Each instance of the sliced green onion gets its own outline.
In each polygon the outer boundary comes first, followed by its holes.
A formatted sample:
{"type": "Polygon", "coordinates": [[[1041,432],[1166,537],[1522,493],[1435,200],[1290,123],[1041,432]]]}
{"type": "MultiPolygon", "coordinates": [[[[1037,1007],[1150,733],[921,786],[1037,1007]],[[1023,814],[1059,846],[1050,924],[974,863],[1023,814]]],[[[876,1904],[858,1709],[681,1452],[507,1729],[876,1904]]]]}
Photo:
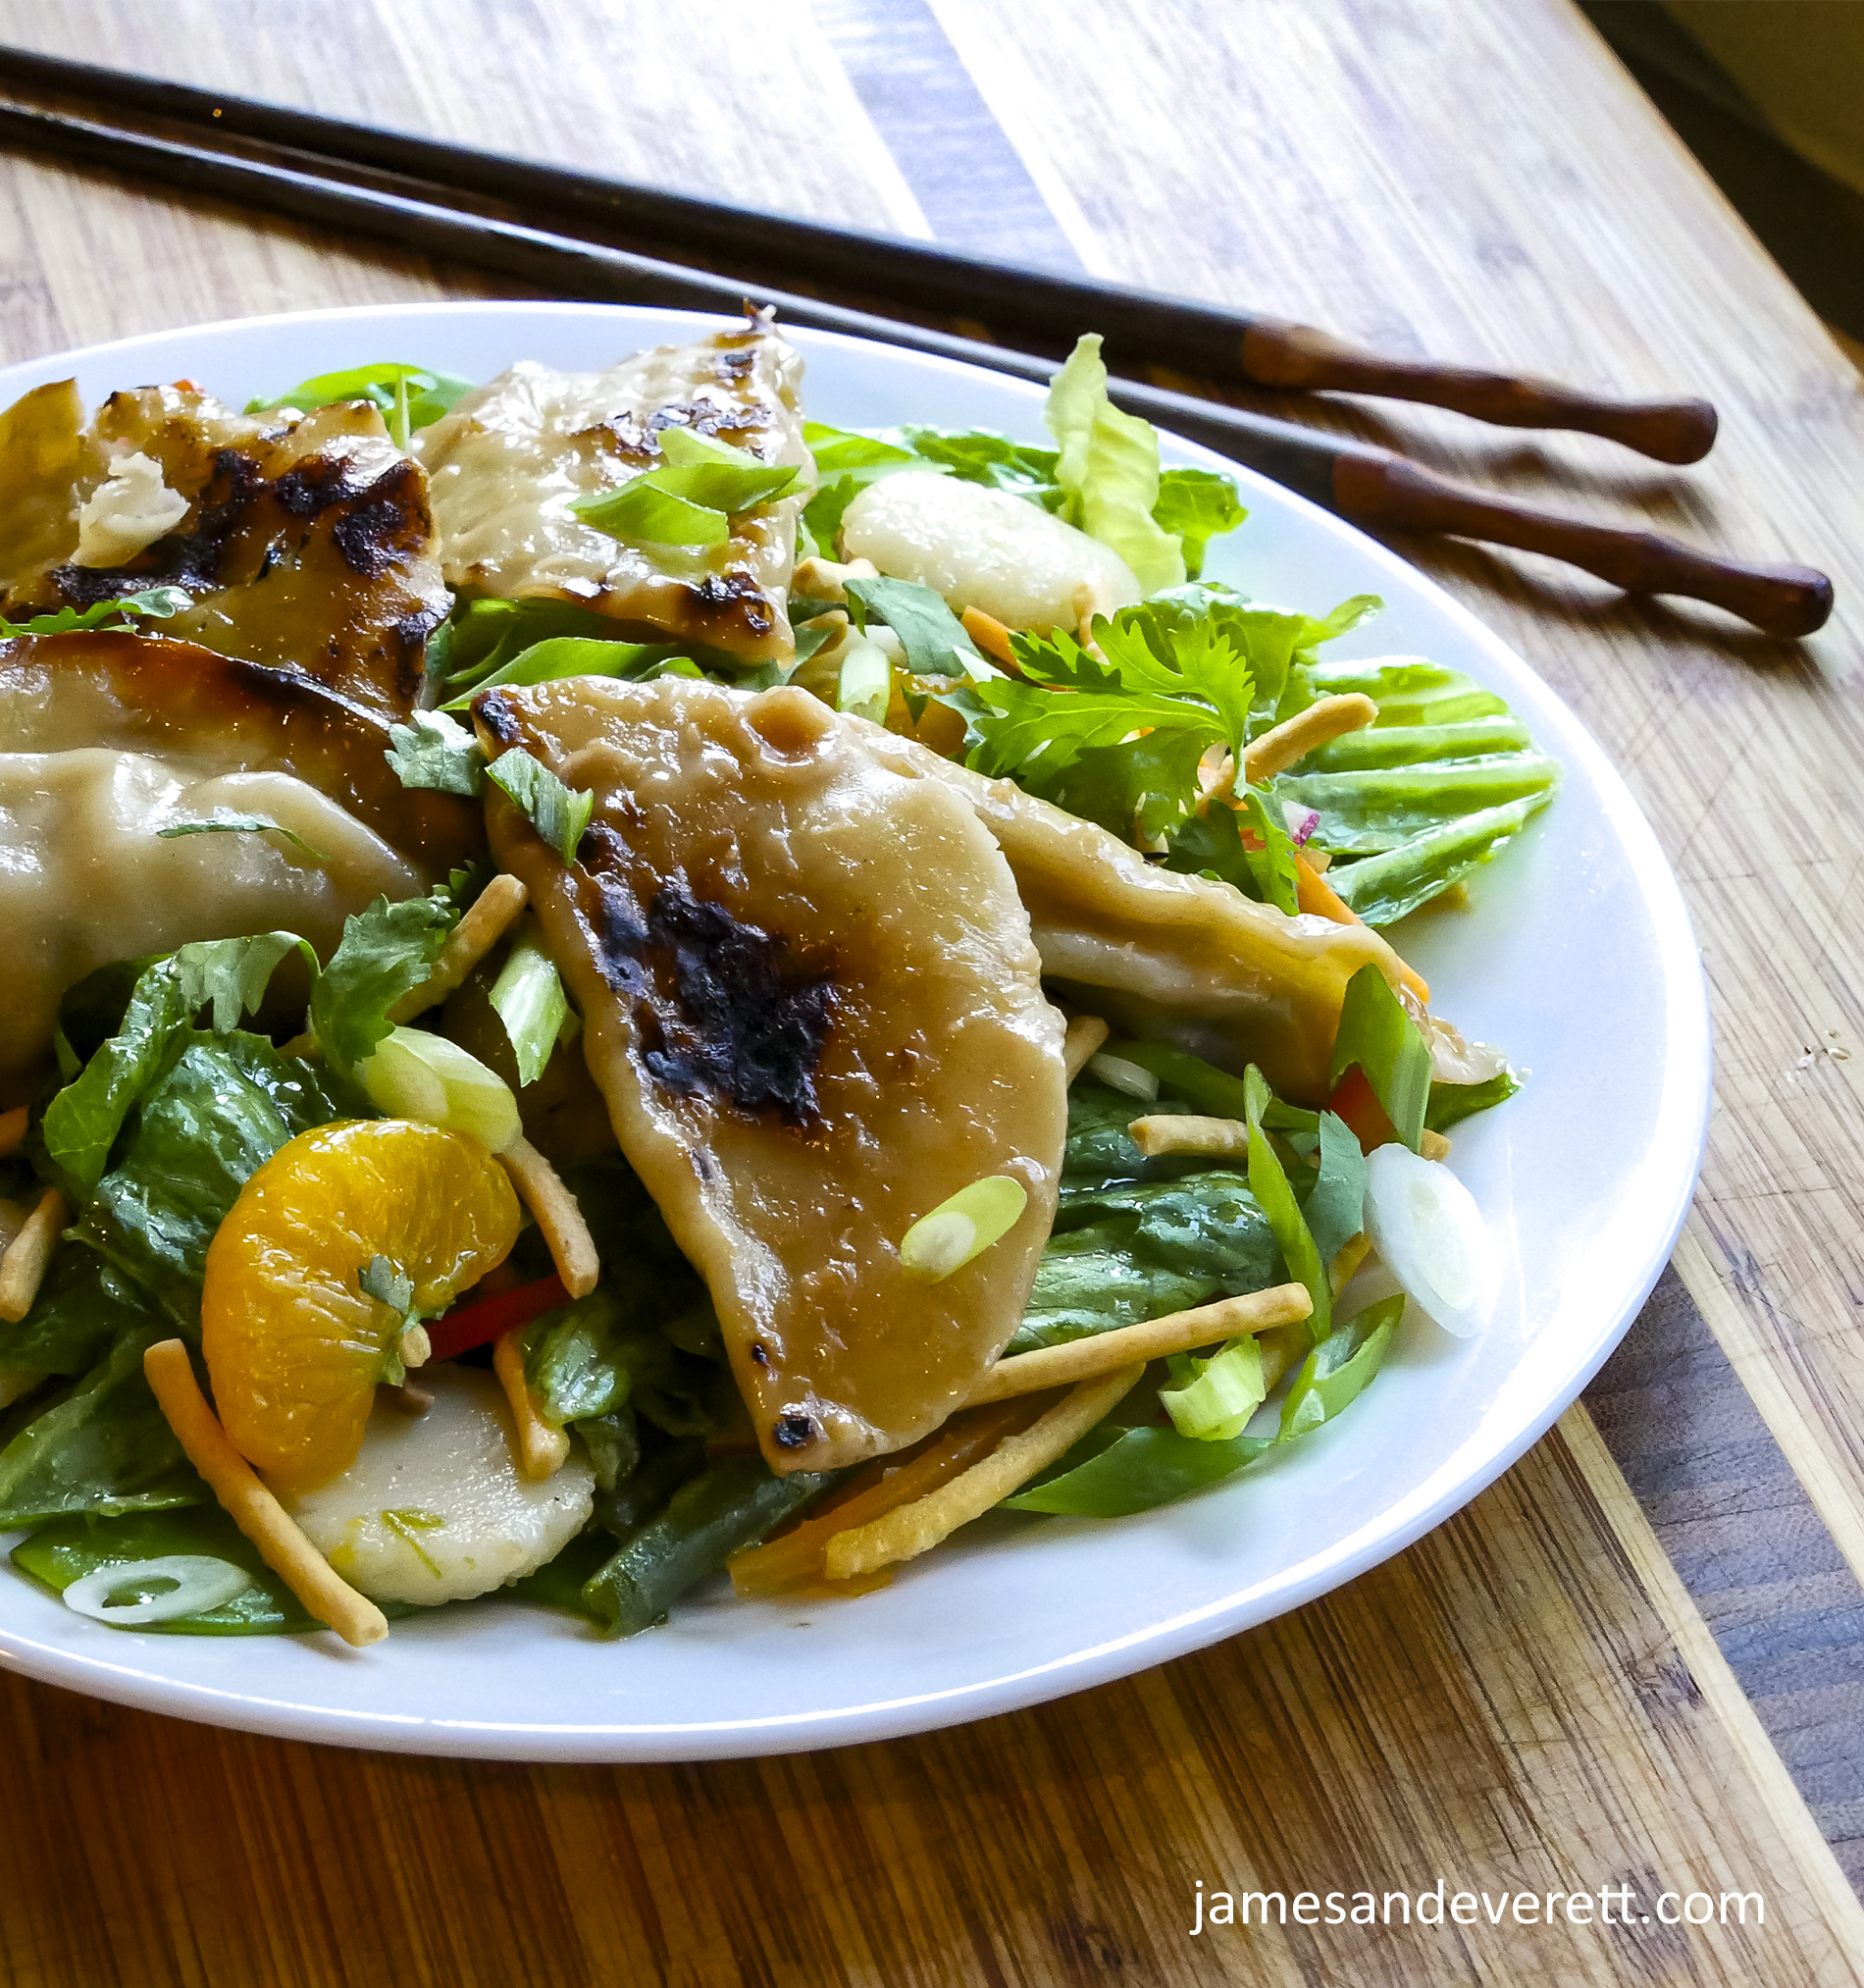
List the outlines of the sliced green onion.
{"type": "Polygon", "coordinates": [[[916,1222],[907,1231],[900,1246],[901,1264],[908,1277],[927,1283],[941,1282],[999,1240],[1019,1219],[1027,1203],[1027,1191],[1019,1180],[1000,1175],[970,1183],[916,1222]]]}
{"type": "Polygon", "coordinates": [[[503,1151],[523,1134],[516,1098],[502,1077],[446,1037],[398,1024],[356,1069],[372,1102],[388,1116],[417,1121],[477,1137],[493,1153],[503,1151]]]}
{"type": "Polygon", "coordinates": [[[100,1568],[67,1585],[61,1596],[67,1606],[91,1619],[124,1628],[151,1625],[210,1611],[227,1604],[254,1585],[250,1574],[227,1561],[206,1555],[171,1555],[130,1564],[100,1568]],[[114,1597],[127,1593],[133,1597],[119,1602],[114,1597]]]}
{"type": "Polygon", "coordinates": [[[563,1030],[570,1012],[558,971],[539,941],[534,921],[525,919],[490,994],[491,1005],[499,1016],[516,1058],[521,1085],[530,1085],[541,1075],[563,1030]]]}
{"type": "Polygon", "coordinates": [[[836,708],[856,714],[884,724],[892,689],[892,663],[886,650],[872,639],[861,639],[852,643],[841,661],[836,702],[836,708]]]}
{"type": "Polygon", "coordinates": [[[1204,1440],[1229,1440],[1238,1436],[1268,1394],[1259,1340],[1252,1334],[1235,1337],[1209,1360],[1175,1355],[1170,1363],[1173,1378],[1182,1385],[1160,1392],[1161,1401],[1180,1435],[1204,1440]]]}
{"type": "Polygon", "coordinates": [[[1160,1092],[1160,1079],[1157,1074],[1126,1059],[1101,1052],[1089,1059],[1086,1070],[1111,1088],[1147,1102],[1156,1101],[1160,1092]]]}
{"type": "Polygon", "coordinates": [[[724,510],[687,500],[660,488],[643,475],[616,489],[577,500],[569,507],[579,519],[609,536],[632,541],[701,549],[728,542],[730,535],[729,515],[724,510]]]}

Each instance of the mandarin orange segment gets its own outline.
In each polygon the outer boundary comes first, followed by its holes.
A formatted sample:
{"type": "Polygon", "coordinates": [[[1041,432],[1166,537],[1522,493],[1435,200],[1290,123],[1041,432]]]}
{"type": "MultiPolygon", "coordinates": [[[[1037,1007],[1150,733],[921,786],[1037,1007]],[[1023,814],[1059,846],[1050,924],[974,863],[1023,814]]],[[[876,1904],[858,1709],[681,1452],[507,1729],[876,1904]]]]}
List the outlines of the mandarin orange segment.
{"type": "Polygon", "coordinates": [[[362,1291],[358,1276],[379,1255],[411,1282],[418,1310],[436,1314],[508,1255],[520,1228],[520,1207],[505,1173],[478,1140],[418,1123],[387,1120],[324,1125],[290,1140],[250,1178],[214,1237],[207,1256],[202,1301],[202,1344],[221,1420],[236,1448],[280,1490],[310,1491],[348,1467],[358,1454],[374,1392],[404,1322],[390,1306],[362,1291]]]}

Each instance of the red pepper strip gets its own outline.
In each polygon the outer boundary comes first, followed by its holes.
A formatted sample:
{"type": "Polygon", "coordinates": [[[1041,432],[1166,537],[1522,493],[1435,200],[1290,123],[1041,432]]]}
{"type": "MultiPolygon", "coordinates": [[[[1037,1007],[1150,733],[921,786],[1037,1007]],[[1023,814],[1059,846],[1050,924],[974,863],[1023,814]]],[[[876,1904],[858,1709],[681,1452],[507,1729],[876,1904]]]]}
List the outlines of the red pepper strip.
{"type": "Polygon", "coordinates": [[[1362,1069],[1356,1066],[1342,1076],[1329,1101],[1328,1108],[1343,1121],[1358,1138],[1364,1151],[1370,1153],[1377,1147],[1397,1140],[1397,1132],[1362,1069]]]}
{"type": "Polygon", "coordinates": [[[559,1277],[554,1275],[456,1308],[427,1326],[434,1360],[444,1360],[488,1342],[550,1310],[569,1303],[569,1295],[559,1277]]]}

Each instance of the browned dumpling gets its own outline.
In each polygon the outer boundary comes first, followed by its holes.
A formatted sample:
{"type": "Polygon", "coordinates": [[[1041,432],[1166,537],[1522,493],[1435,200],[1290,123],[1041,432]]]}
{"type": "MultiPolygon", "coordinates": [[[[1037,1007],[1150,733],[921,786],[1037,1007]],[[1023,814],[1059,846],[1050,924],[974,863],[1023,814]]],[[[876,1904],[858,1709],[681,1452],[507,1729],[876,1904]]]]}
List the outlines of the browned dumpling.
{"type": "Polygon", "coordinates": [[[148,387],[112,395],[86,432],[72,382],[37,390],[0,417],[0,446],[8,447],[0,502],[0,602],[13,621],[65,606],[84,607],[167,583],[186,590],[194,603],[162,625],[170,633],[253,661],[290,667],[371,707],[404,716],[420,699],[426,640],[447,612],[422,469],[392,444],[378,409],[356,401],[304,414],[239,415],[190,387],[148,387]]]}
{"type": "Polygon", "coordinates": [[[1395,989],[1406,984],[1406,968],[1385,939],[1365,925],[1345,926],[1316,916],[1289,916],[1221,883],[1164,869],[1106,831],[1015,787],[967,770],[907,740],[883,734],[873,746],[885,762],[938,781],[964,798],[1003,847],[1027,911],[1044,974],[1070,1000],[1136,1035],[1170,1039],[1220,1066],[1238,1072],[1254,1061],[1283,1096],[1321,1103],[1347,983],[1364,965],[1375,963],[1395,989]]]}
{"type": "Polygon", "coordinates": [[[576,863],[566,867],[518,811],[494,794],[488,818],[495,856],[522,879],[586,1023],[587,1061],[605,1096],[619,1142],[710,1288],[764,1455],[778,1471],[834,1467],[912,1442],[957,1409],[1016,1328],[1053,1217],[1066,1117],[1061,1017],[1043,1000],[1028,923],[1007,864],[970,805],[941,783],[887,769],[871,747],[878,733],[789,687],[754,696],[682,678],[638,684],[583,679],[481,697],[475,710],[489,752],[519,746],[596,800],[576,863]],[[938,1283],[912,1282],[898,1249],[911,1225],[962,1187],[988,1176],[1011,1176],[1028,1190],[1025,1212],[1005,1237],[938,1283]]]}
{"type": "Polygon", "coordinates": [[[226,657],[183,643],[113,631],[0,642],[0,1109],[23,1100],[49,1060],[57,1002],[67,987],[107,962],[168,951],[189,941],[280,928],[297,931],[328,956],[346,917],[382,894],[402,898],[431,887],[481,841],[476,804],[433,791],[404,789],[386,759],[389,720],[291,673],[226,657]],[[218,817],[260,816],[293,832],[301,842],[250,831],[163,837],[163,827],[218,817]]]}
{"type": "Polygon", "coordinates": [[[755,316],[746,327],[686,344],[642,351],[601,372],[567,374],[524,360],[459,402],[452,412],[415,439],[431,476],[447,584],[461,592],[506,599],[557,598],[615,619],[640,640],[689,639],[753,664],[790,658],[795,650],[787,613],[800,498],[786,498],[734,521],[733,538],[706,550],[628,545],[579,520],[568,505],[660,464],[659,431],[683,426],[770,461],[812,470],[798,403],[803,361],[782,338],[755,316]]]}

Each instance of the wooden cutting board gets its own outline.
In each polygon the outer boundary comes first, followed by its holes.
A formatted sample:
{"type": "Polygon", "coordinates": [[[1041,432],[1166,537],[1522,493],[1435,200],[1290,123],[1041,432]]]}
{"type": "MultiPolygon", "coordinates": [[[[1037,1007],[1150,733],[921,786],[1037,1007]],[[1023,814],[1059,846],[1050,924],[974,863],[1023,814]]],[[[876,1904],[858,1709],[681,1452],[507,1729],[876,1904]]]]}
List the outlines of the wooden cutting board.
{"type": "MultiPolygon", "coordinates": [[[[1856,376],[1566,0],[1242,0],[1221,11],[1187,0],[822,0],[816,7],[340,0],[290,12],[227,0],[6,0],[3,38],[708,192],[1253,305],[1396,349],[1541,371],[1604,390],[1706,392],[1725,414],[1716,454],[1682,474],[1578,438],[1526,437],[1372,402],[1296,411],[1536,499],[1833,571],[1839,614],[1814,643],[1784,646],[1694,608],[1629,602],[1563,567],[1432,543],[1403,549],[1526,653],[1595,730],[1637,790],[1690,896],[1716,1004],[1722,1072],[1707,1175],[1672,1276],[1587,1399],[1508,1475],[1408,1553],[1297,1614],[1124,1683],[921,1740],[743,1764],[575,1769],[405,1760],[221,1734],[0,1677],[0,1978],[11,1984],[550,1983],[1672,1982],[1832,1984],[1863,1978],[1864,1693],[1864,1358],[1858,1334],[1859,729],[1856,710],[1864,418],[1856,376]]],[[[193,321],[294,308],[504,292],[472,274],[0,154],[0,361],[193,321]]]]}

